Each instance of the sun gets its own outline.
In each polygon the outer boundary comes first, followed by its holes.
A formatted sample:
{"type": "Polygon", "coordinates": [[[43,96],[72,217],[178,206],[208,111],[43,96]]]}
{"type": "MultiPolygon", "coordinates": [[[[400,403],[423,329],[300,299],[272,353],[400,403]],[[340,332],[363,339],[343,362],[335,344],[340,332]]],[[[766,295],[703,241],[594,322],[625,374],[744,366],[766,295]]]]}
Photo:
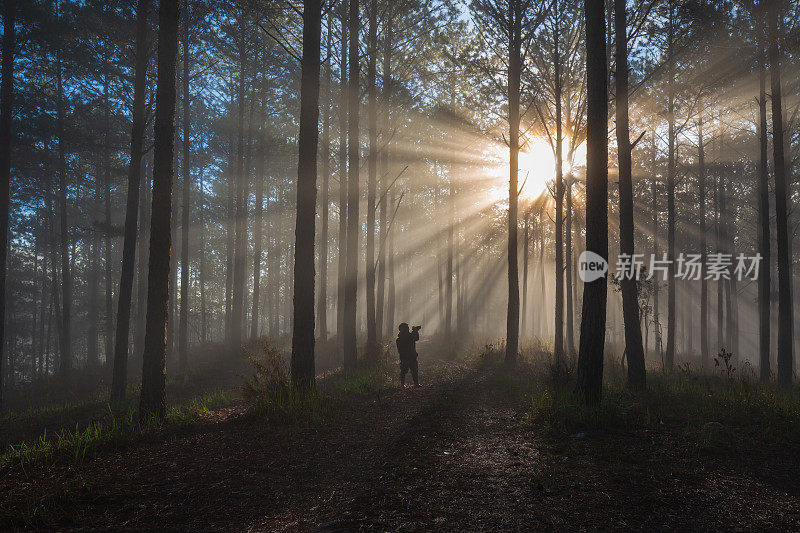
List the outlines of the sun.
{"type": "Polygon", "coordinates": [[[549,144],[543,139],[537,137],[530,140],[524,151],[520,151],[519,160],[519,172],[518,179],[520,186],[520,196],[528,199],[532,199],[537,197],[547,190],[548,183],[555,179],[555,157],[549,144]]]}
{"type": "MultiPolygon", "coordinates": [[[[532,200],[547,192],[549,185],[555,180],[555,156],[550,144],[545,138],[535,137],[529,139],[524,149],[519,152],[519,169],[518,182],[520,186],[520,199],[532,200]]],[[[491,194],[495,201],[507,201],[508,195],[508,177],[509,173],[508,152],[507,147],[497,150],[495,157],[498,162],[497,173],[497,185],[493,187],[491,194]]],[[[578,146],[571,161],[567,161],[568,145],[564,138],[562,151],[564,155],[564,159],[562,163],[562,171],[565,176],[572,170],[585,163],[585,143],[578,146]]]]}

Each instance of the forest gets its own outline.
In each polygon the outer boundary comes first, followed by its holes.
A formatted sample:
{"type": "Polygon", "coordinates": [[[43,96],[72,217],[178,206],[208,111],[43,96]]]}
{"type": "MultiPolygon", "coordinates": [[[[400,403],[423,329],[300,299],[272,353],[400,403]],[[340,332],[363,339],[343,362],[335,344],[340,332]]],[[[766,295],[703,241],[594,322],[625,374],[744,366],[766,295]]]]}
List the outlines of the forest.
{"type": "Polygon", "coordinates": [[[775,0],[3,0],[0,96],[0,530],[122,529],[299,531],[800,529],[800,393],[795,362],[800,350],[800,247],[792,246],[800,226],[800,1],[775,0]]]}

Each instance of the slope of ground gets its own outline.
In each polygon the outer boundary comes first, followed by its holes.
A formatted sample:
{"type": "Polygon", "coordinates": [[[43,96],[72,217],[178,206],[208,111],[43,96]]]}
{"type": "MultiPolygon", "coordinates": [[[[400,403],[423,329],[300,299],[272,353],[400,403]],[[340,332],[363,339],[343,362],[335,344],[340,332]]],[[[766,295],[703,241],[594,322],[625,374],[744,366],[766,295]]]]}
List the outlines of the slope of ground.
{"type": "Polygon", "coordinates": [[[439,363],[423,366],[424,388],[394,389],[349,406],[321,426],[276,428],[240,414],[239,407],[217,412],[206,426],[186,434],[100,455],[80,465],[59,467],[26,476],[17,473],[2,480],[6,511],[13,505],[45,506],[49,512],[33,524],[16,522],[9,525],[51,528],[213,530],[452,530],[600,528],[697,529],[800,528],[800,470],[796,450],[776,449],[718,454],[702,450],[676,429],[581,433],[556,438],[529,422],[518,401],[497,388],[489,370],[462,363],[439,363]]]}

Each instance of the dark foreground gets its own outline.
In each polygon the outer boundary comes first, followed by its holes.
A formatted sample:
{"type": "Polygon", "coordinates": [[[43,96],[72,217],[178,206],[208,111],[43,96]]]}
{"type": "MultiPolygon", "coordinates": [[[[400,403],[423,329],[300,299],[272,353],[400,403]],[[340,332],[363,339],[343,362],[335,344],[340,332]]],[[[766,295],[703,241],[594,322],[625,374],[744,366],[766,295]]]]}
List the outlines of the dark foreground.
{"type": "Polygon", "coordinates": [[[704,452],[682,434],[680,428],[626,432],[597,431],[558,436],[528,422],[519,400],[493,386],[490,371],[477,370],[470,364],[423,365],[424,388],[388,391],[350,407],[322,427],[274,429],[239,416],[239,408],[215,412],[217,420],[192,433],[103,454],[77,466],[61,466],[28,476],[14,473],[1,482],[7,505],[47,506],[49,517],[36,524],[9,523],[11,527],[100,529],[237,530],[481,530],[642,529],[647,530],[800,529],[800,470],[797,449],[719,453],[704,452]]]}

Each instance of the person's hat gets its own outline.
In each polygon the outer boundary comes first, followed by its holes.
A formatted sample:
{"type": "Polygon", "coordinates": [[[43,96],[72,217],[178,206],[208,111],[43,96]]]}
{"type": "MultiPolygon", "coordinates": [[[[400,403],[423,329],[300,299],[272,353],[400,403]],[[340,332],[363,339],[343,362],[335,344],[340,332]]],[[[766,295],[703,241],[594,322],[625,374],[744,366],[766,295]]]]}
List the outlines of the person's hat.
{"type": "Polygon", "coordinates": [[[400,330],[407,329],[405,330],[409,329],[409,324],[404,322],[400,324],[398,328],[400,330]]]}

